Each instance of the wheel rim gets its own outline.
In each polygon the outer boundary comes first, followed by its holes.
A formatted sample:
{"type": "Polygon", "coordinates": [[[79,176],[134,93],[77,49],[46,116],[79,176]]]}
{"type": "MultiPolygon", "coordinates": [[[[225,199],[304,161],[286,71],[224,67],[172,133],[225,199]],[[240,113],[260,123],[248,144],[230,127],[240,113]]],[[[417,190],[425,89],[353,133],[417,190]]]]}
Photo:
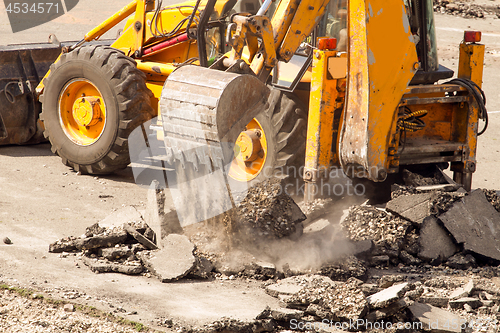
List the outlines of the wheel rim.
{"type": "Polygon", "coordinates": [[[231,164],[229,175],[232,179],[244,182],[253,180],[263,171],[267,155],[267,141],[265,133],[260,123],[255,118],[245,127],[247,128],[238,136],[234,150],[234,158],[231,164]]]}
{"type": "Polygon", "coordinates": [[[71,141],[80,146],[88,146],[93,144],[98,141],[104,131],[106,123],[106,107],[102,95],[95,85],[83,78],[70,80],[63,88],[58,100],[58,113],[61,126],[65,134],[71,141]]]}

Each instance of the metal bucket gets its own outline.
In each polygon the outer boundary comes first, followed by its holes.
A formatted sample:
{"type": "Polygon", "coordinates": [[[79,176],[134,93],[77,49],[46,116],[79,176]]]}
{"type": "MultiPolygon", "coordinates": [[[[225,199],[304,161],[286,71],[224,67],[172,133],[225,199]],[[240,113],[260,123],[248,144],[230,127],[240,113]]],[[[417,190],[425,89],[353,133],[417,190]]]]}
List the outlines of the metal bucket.
{"type": "MultiPolygon", "coordinates": [[[[37,123],[39,114],[41,111],[41,105],[38,101],[35,94],[35,88],[47,72],[50,66],[57,58],[61,52],[61,46],[49,43],[31,44],[0,46],[0,115],[3,120],[3,124],[6,130],[0,137],[0,145],[29,143],[37,132],[37,123]]],[[[0,127],[0,134],[2,130],[0,127]]]]}

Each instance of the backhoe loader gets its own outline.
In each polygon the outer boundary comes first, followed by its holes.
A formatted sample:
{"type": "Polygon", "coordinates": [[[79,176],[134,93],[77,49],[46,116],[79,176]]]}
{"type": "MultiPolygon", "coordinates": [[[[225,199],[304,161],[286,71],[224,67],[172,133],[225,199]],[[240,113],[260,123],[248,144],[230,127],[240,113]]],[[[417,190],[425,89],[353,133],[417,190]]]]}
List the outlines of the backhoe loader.
{"type": "MultiPolygon", "coordinates": [[[[1,143],[6,144],[31,142],[42,131],[64,163],[78,171],[91,174],[106,173],[128,165],[131,132],[146,134],[150,128],[160,128],[162,156],[156,156],[164,166],[169,165],[189,179],[191,170],[219,176],[210,179],[203,196],[210,197],[211,189],[259,182],[273,175],[302,177],[305,182],[307,200],[317,193],[316,185],[328,177],[332,167],[340,167],[347,175],[382,182],[405,166],[450,163],[455,180],[469,189],[476,166],[477,137],[487,126],[485,99],[481,89],[484,51],[479,32],[467,31],[460,45],[460,60],[456,79],[443,82],[453,77],[453,71],[438,64],[432,0],[280,0],[272,1],[200,0],[164,7],[161,0],[135,0],[73,44],[1,48],[2,69],[0,108],[8,135],[1,143]],[[112,27],[127,19],[121,36],[109,43],[91,44],[112,27]],[[485,121],[484,129],[478,130],[480,119],[485,121]]],[[[222,206],[234,204],[229,194],[222,206]]],[[[206,205],[215,204],[211,198],[206,205]]]]}

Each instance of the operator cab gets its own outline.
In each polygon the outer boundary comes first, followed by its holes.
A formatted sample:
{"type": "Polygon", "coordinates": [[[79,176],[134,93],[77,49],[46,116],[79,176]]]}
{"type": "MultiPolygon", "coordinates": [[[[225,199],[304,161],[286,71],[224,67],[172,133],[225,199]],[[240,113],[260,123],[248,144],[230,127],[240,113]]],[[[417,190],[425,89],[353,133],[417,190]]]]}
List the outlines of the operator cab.
{"type": "MultiPolygon", "coordinates": [[[[288,91],[293,91],[302,83],[308,80],[307,74],[312,62],[312,51],[316,44],[316,38],[321,37],[328,37],[337,39],[337,46],[338,56],[345,56],[348,50],[348,0],[332,0],[328,5],[326,13],[312,34],[305,40],[292,58],[288,63],[279,61],[272,74],[272,85],[281,90],[288,91]]],[[[447,79],[453,77],[454,72],[438,63],[434,16],[433,11],[433,0],[406,0],[405,5],[412,33],[415,41],[420,67],[410,84],[433,84],[440,80],[447,79]]],[[[206,66],[210,66],[213,62],[228,51],[229,47],[225,42],[225,27],[232,14],[244,12],[255,15],[262,5],[263,0],[228,0],[220,12],[214,11],[211,16],[205,35],[205,39],[207,54],[207,61],[206,66]]],[[[272,17],[276,8],[276,2],[273,2],[266,12],[267,17],[272,17]]]]}

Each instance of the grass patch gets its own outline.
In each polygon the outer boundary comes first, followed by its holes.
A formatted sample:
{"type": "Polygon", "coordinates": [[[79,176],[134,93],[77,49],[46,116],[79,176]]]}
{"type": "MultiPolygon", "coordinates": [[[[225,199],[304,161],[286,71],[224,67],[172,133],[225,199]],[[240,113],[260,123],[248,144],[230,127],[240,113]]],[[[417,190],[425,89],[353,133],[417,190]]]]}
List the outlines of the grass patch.
{"type": "MultiPolygon", "coordinates": [[[[92,306],[72,303],[77,311],[86,315],[97,318],[104,318],[115,323],[134,328],[137,332],[160,333],[162,332],[150,328],[141,323],[129,320],[122,317],[116,316],[111,313],[100,310],[92,306]]],[[[0,290],[7,290],[26,298],[36,299],[48,304],[54,305],[59,307],[69,303],[64,301],[45,297],[37,293],[33,290],[11,286],[4,284],[0,284],[0,290]]]]}

